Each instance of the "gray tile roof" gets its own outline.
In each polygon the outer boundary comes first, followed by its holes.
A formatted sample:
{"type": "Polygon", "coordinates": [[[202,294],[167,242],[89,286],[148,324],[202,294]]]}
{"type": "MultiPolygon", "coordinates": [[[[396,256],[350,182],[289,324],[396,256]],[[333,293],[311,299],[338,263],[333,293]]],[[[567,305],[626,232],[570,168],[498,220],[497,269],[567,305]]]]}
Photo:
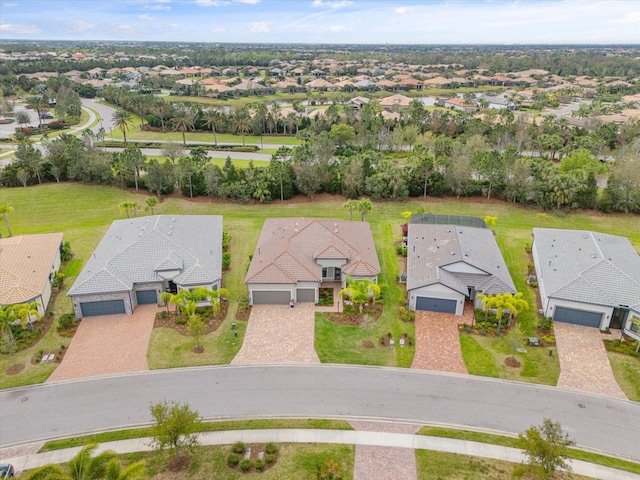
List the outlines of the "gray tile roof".
{"type": "Polygon", "coordinates": [[[607,306],[626,305],[640,309],[640,258],[629,240],[623,237],[590,231],[534,228],[534,243],[537,254],[536,272],[544,283],[546,293],[548,297],[607,306]]]}
{"type": "Polygon", "coordinates": [[[468,296],[470,286],[486,293],[496,294],[508,292],[515,293],[515,287],[492,232],[488,229],[457,225],[417,224],[408,225],[407,289],[410,290],[439,283],[468,296]]]}
{"type": "Polygon", "coordinates": [[[369,223],[324,219],[278,218],[279,219],[266,219],[244,283],[281,284],[293,284],[306,281],[317,282],[322,281],[322,269],[317,260],[346,259],[347,263],[341,269],[349,275],[374,276],[380,274],[380,267],[369,223]]]}
{"type": "Polygon", "coordinates": [[[148,283],[161,281],[163,277],[160,272],[179,271],[173,280],[176,284],[185,286],[211,284],[221,278],[222,232],[222,217],[213,215],[157,215],[116,221],[112,224],[68,293],[69,296],[128,291],[137,283],[148,283]]]}

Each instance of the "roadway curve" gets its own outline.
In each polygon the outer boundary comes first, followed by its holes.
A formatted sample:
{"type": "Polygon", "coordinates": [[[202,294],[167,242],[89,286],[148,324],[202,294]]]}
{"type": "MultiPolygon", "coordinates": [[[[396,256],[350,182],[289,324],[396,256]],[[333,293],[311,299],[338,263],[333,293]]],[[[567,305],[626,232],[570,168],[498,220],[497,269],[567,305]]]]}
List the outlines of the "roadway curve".
{"type": "Polygon", "coordinates": [[[550,387],[469,376],[402,369],[322,365],[310,366],[228,366],[165,370],[17,388],[0,392],[0,446],[146,424],[151,420],[148,411],[150,403],[162,400],[187,402],[205,418],[288,416],[347,418],[364,417],[459,425],[473,428],[518,433],[548,417],[561,422],[563,427],[581,446],[620,455],[640,461],[640,404],[550,387]]]}

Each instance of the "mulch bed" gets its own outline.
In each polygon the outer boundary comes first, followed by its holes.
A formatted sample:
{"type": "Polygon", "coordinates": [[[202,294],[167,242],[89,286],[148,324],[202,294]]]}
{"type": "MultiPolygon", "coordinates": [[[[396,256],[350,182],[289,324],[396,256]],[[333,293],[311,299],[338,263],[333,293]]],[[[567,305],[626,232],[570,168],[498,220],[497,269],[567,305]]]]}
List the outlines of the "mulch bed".
{"type": "Polygon", "coordinates": [[[367,340],[362,342],[362,347],[366,349],[370,349],[374,348],[374,343],[370,341],[367,340]]]}
{"type": "Polygon", "coordinates": [[[251,307],[244,308],[240,307],[239,307],[236,312],[235,316],[235,320],[240,321],[248,321],[249,318],[251,313],[251,307]]]}
{"type": "MultiPolygon", "coordinates": [[[[175,330],[179,333],[186,336],[188,335],[188,328],[187,324],[182,325],[174,323],[177,318],[172,306],[168,316],[163,317],[161,312],[157,313],[154,324],[154,328],[171,328],[175,330]]],[[[220,312],[215,315],[215,318],[212,319],[210,314],[203,318],[207,321],[204,333],[205,335],[217,330],[226,318],[228,312],[229,302],[227,301],[221,303],[220,312]]]]}
{"type": "Polygon", "coordinates": [[[511,357],[507,357],[504,361],[505,365],[506,365],[510,367],[517,368],[521,366],[521,362],[520,361],[516,359],[511,357]]]}
{"type": "Polygon", "coordinates": [[[19,364],[14,364],[9,367],[6,371],[6,375],[12,375],[16,374],[20,372],[25,369],[25,364],[23,363],[17,363],[19,364]]]}
{"type": "MultiPolygon", "coordinates": [[[[247,472],[242,472],[240,466],[238,465],[232,467],[227,465],[231,470],[242,473],[261,473],[266,471],[270,469],[275,466],[278,462],[280,452],[279,448],[275,455],[275,459],[273,463],[269,464],[265,462],[264,468],[262,471],[258,471],[253,467],[247,472]]],[[[255,463],[255,462],[259,457],[259,453],[265,451],[265,443],[256,443],[254,444],[246,444],[246,448],[251,448],[251,452],[249,457],[251,461],[255,463]]],[[[241,459],[245,458],[245,454],[241,454],[241,459]]]]}
{"type": "Polygon", "coordinates": [[[364,308],[363,313],[345,313],[325,312],[325,317],[330,321],[337,324],[347,326],[361,326],[363,316],[368,314],[370,316],[376,321],[380,318],[383,310],[383,303],[378,303],[364,308]]]}
{"type": "Polygon", "coordinates": [[[185,455],[180,455],[178,459],[174,457],[168,462],[167,469],[172,472],[179,472],[188,469],[191,463],[191,458],[185,455]]]}

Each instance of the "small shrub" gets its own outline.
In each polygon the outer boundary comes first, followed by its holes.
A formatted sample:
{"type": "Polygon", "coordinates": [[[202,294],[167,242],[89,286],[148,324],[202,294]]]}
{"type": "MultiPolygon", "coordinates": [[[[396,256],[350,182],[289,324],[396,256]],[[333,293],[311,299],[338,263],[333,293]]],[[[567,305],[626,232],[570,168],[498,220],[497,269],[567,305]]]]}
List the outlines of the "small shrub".
{"type": "Polygon", "coordinates": [[[532,249],[531,244],[527,243],[524,248],[525,248],[526,253],[531,253],[532,251],[532,249]]]}
{"type": "Polygon", "coordinates": [[[64,262],[68,261],[71,257],[72,256],[71,245],[69,241],[65,241],[62,246],[61,255],[61,260],[64,262]]]}
{"type": "Polygon", "coordinates": [[[532,288],[536,288],[538,287],[538,283],[536,281],[533,281],[529,282],[529,284],[532,288]]]}
{"type": "Polygon", "coordinates": [[[263,471],[265,467],[265,461],[261,459],[257,459],[255,462],[254,466],[255,470],[259,471],[263,471]]]}
{"type": "Polygon", "coordinates": [[[240,455],[236,453],[232,452],[227,457],[227,465],[230,467],[234,467],[238,465],[240,461],[240,455]]]}
{"type": "Polygon", "coordinates": [[[545,332],[549,332],[552,331],[553,327],[553,323],[551,319],[552,318],[544,317],[539,320],[538,326],[541,330],[545,332]]]}
{"type": "Polygon", "coordinates": [[[228,252],[224,252],[226,253],[223,253],[222,263],[223,269],[229,269],[231,264],[231,254],[228,252]]]}
{"type": "Polygon", "coordinates": [[[403,306],[401,306],[400,309],[400,316],[401,320],[407,322],[411,322],[415,321],[415,312],[409,310],[403,306]]]}
{"type": "Polygon", "coordinates": [[[251,468],[253,464],[251,460],[249,459],[242,459],[239,464],[240,468],[242,471],[243,472],[248,472],[251,468]]]}
{"type": "Polygon", "coordinates": [[[275,454],[273,454],[267,453],[265,456],[265,462],[268,464],[273,464],[275,461],[275,454]]]}
{"type": "Polygon", "coordinates": [[[223,232],[222,246],[223,250],[227,251],[230,245],[230,237],[228,233],[229,232],[223,232]]]}
{"type": "Polygon", "coordinates": [[[556,342],[555,336],[553,335],[542,335],[541,339],[546,343],[549,344],[555,344],[556,342]]]}
{"type": "Polygon", "coordinates": [[[75,320],[72,314],[67,313],[60,316],[58,320],[57,331],[62,331],[70,329],[74,324],[75,320]]]}
{"type": "Polygon", "coordinates": [[[179,317],[175,319],[175,324],[178,325],[186,325],[187,323],[187,318],[183,317],[179,317]]]}
{"type": "Polygon", "coordinates": [[[244,442],[238,441],[239,442],[235,442],[232,446],[232,452],[239,454],[243,454],[246,450],[246,446],[244,442]]]}
{"type": "Polygon", "coordinates": [[[272,442],[269,442],[265,444],[265,452],[268,454],[273,454],[277,453],[278,449],[277,445],[276,444],[272,442]]]}

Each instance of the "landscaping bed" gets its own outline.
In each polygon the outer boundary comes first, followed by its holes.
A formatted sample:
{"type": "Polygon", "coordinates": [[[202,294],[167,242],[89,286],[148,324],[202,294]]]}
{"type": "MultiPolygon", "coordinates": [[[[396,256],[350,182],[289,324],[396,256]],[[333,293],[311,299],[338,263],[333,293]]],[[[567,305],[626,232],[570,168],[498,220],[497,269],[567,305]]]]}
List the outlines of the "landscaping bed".
{"type": "Polygon", "coordinates": [[[374,323],[379,319],[382,314],[384,306],[381,302],[373,305],[369,305],[364,308],[362,312],[350,305],[345,305],[344,312],[340,313],[332,312],[326,312],[325,317],[330,321],[337,324],[347,326],[361,326],[365,321],[364,316],[367,315],[372,318],[374,323]]]}
{"type": "MultiPolygon", "coordinates": [[[[173,329],[182,335],[188,336],[188,330],[187,319],[185,315],[177,315],[175,311],[157,312],[154,324],[154,328],[169,328],[173,329]]],[[[220,311],[212,318],[211,308],[203,309],[199,309],[195,312],[205,321],[205,325],[204,335],[216,331],[225,320],[229,309],[229,301],[221,301],[220,306],[220,311]]]]}

